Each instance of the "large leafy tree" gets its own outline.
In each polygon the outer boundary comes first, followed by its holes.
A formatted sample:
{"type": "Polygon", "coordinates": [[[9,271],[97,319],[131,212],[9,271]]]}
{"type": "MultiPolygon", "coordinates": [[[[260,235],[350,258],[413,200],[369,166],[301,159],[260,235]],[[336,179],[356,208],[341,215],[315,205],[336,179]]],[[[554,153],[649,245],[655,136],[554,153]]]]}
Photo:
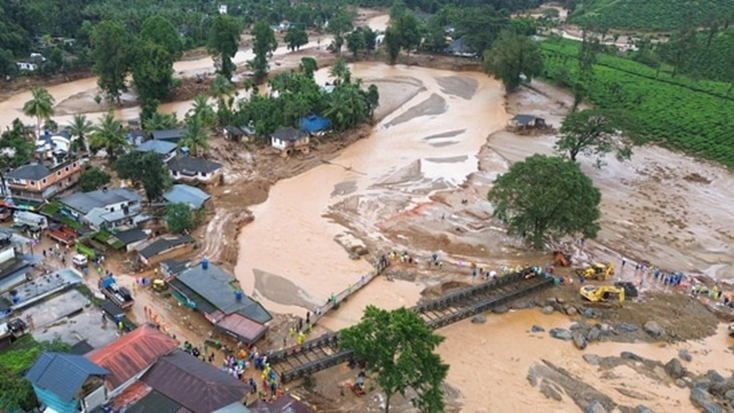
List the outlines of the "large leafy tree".
{"type": "Polygon", "coordinates": [[[366,44],[365,35],[364,31],[357,29],[350,33],[346,36],[347,48],[353,55],[356,58],[360,50],[366,49],[366,44]]]}
{"type": "Polygon", "coordinates": [[[354,14],[351,10],[339,9],[332,16],[328,21],[327,32],[334,36],[333,47],[333,52],[339,54],[344,43],[344,35],[352,31],[353,25],[354,14]]]}
{"type": "Polygon", "coordinates": [[[162,46],[171,56],[173,60],[180,58],[183,50],[183,44],[180,35],[170,20],[162,16],[154,15],[146,19],[141,26],[140,37],[143,42],[150,42],[162,46]]]}
{"type": "Polygon", "coordinates": [[[624,130],[631,130],[632,121],[622,113],[618,111],[592,109],[571,113],[562,121],[561,133],[556,142],[555,147],[556,151],[566,156],[572,161],[576,161],[579,154],[590,156],[596,156],[596,167],[603,166],[603,159],[609,152],[615,152],[618,160],[630,159],[632,153],[631,148],[622,142],[618,133],[624,130]]]}
{"type": "Polygon", "coordinates": [[[415,312],[402,308],[390,312],[370,305],[366,308],[360,323],[340,332],[340,345],[353,350],[362,359],[366,361],[368,366],[376,375],[376,381],[385,393],[385,413],[389,412],[392,397],[397,394],[405,395],[408,389],[415,390],[416,396],[411,401],[421,412],[439,413],[444,411],[443,392],[442,384],[446,377],[449,368],[434,351],[444,338],[434,333],[415,312]]]}
{"type": "Polygon", "coordinates": [[[142,154],[138,152],[130,152],[120,157],[112,166],[120,179],[129,180],[137,184],[142,184],[145,191],[147,199],[151,202],[162,196],[165,190],[170,184],[171,178],[160,155],[153,152],[146,152],[142,154]]]}
{"type": "Polygon", "coordinates": [[[99,149],[104,149],[109,159],[115,161],[130,145],[127,139],[127,133],[123,127],[121,122],[115,119],[114,113],[110,110],[102,119],[100,124],[95,127],[90,139],[92,148],[99,149]]]}
{"type": "Polygon", "coordinates": [[[166,207],[166,222],[170,232],[176,234],[184,233],[194,228],[194,223],[190,207],[184,203],[169,203],[166,207]]]}
{"type": "Polygon", "coordinates": [[[98,168],[94,167],[83,172],[80,177],[79,180],[80,185],[83,192],[88,192],[96,190],[110,182],[111,178],[110,174],[98,168]]]}
{"type": "Polygon", "coordinates": [[[27,116],[35,117],[37,121],[37,134],[40,134],[42,121],[48,121],[54,114],[54,107],[55,99],[45,88],[35,87],[32,90],[32,98],[23,104],[23,113],[27,116]]]}
{"type": "Polygon", "coordinates": [[[119,101],[121,93],[126,91],[127,87],[125,82],[131,61],[132,48],[129,34],[119,22],[106,20],[99,23],[95,28],[91,36],[92,49],[91,54],[94,62],[93,71],[99,76],[98,84],[110,100],[115,100],[119,101]]]}
{"type": "Polygon", "coordinates": [[[232,60],[238,50],[241,34],[241,28],[239,23],[234,17],[227,15],[218,15],[212,19],[207,44],[207,51],[211,54],[217,68],[217,72],[228,80],[230,80],[236,68],[235,64],[232,60]]]}
{"type": "Polygon", "coordinates": [[[305,30],[300,27],[296,26],[289,29],[284,38],[284,40],[288,46],[289,50],[293,51],[298,50],[304,45],[308,44],[308,36],[305,30]]]}
{"type": "MultiPolygon", "coordinates": [[[[15,168],[26,164],[30,161],[35,150],[35,142],[32,142],[25,138],[25,132],[23,124],[17,117],[13,122],[11,127],[4,131],[0,136],[0,149],[9,149],[12,156],[4,151],[0,158],[0,171],[10,168],[15,168]]],[[[4,186],[1,187],[0,190],[4,190],[4,186]]]]}
{"type": "Polygon", "coordinates": [[[76,137],[81,140],[84,144],[87,153],[88,155],[91,151],[89,139],[89,135],[94,131],[94,125],[87,119],[86,115],[82,114],[75,114],[72,120],[69,124],[67,128],[70,134],[76,137]]]}
{"type": "Polygon", "coordinates": [[[521,84],[522,76],[529,80],[541,74],[544,68],[542,55],[538,46],[535,42],[526,36],[516,34],[510,31],[503,31],[498,38],[484,54],[484,65],[486,72],[491,74],[498,79],[502,81],[507,91],[512,92],[521,84]]]}
{"type": "Polygon", "coordinates": [[[268,59],[272,53],[277,47],[277,42],[273,31],[269,24],[265,21],[260,21],[255,24],[252,31],[253,37],[253,46],[254,58],[248,62],[248,66],[254,73],[255,81],[259,83],[265,80],[269,69],[268,59]]]}
{"type": "Polygon", "coordinates": [[[584,174],[577,163],[561,158],[536,154],[512,165],[508,172],[499,176],[488,194],[488,198],[495,206],[494,215],[508,225],[508,235],[518,235],[538,249],[543,248],[545,235],[561,236],[580,233],[587,238],[595,238],[600,228],[598,221],[600,216],[599,205],[602,196],[589,177],[584,174]]]}
{"type": "Polygon", "coordinates": [[[173,90],[174,82],[173,76],[174,72],[173,66],[174,60],[172,55],[163,46],[149,41],[146,41],[138,46],[134,53],[135,57],[131,65],[131,69],[134,85],[142,102],[160,101],[169,98],[173,90]]]}
{"type": "Polygon", "coordinates": [[[406,13],[394,22],[387,30],[385,36],[385,41],[391,65],[395,63],[401,49],[408,52],[417,48],[422,42],[424,30],[417,18],[411,13],[406,13]]]}

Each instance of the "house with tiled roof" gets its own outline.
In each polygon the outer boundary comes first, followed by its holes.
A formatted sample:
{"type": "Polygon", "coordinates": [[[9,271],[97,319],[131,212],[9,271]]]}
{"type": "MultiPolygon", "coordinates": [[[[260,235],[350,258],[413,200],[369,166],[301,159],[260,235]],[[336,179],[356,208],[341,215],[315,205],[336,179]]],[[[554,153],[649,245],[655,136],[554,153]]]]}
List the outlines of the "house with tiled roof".
{"type": "Polygon", "coordinates": [[[230,406],[238,404],[244,408],[242,403],[251,390],[249,385],[225,373],[181,350],[176,350],[161,359],[142,376],[140,380],[155,391],[193,413],[211,413],[230,406]]]}
{"type": "Polygon", "coordinates": [[[161,358],[177,348],[178,342],[148,325],[143,325],[121,337],[104,348],[97,350],[87,355],[89,360],[109,371],[106,377],[106,385],[111,398],[119,394],[141,377],[155,363],[161,358]]]}
{"type": "Polygon", "coordinates": [[[77,355],[46,352],[42,354],[24,377],[32,384],[37,399],[47,407],[46,411],[58,413],[68,413],[89,412],[99,407],[107,401],[107,394],[103,379],[109,372],[93,363],[83,356],[77,355]]]}

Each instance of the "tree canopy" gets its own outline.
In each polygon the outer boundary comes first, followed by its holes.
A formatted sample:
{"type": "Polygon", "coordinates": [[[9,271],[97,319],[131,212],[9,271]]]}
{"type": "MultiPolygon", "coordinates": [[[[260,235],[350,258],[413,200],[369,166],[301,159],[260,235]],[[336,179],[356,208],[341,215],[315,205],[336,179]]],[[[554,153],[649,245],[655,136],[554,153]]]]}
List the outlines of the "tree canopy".
{"type": "Polygon", "coordinates": [[[121,122],[115,119],[114,114],[111,110],[102,118],[100,125],[95,126],[90,139],[91,145],[93,149],[104,149],[109,159],[115,160],[131,145],[127,140],[127,132],[123,127],[121,122]]]}
{"type": "Polygon", "coordinates": [[[269,24],[265,21],[261,21],[256,23],[252,31],[253,37],[253,45],[254,59],[248,61],[248,66],[254,73],[255,81],[259,83],[265,80],[269,69],[268,59],[272,53],[277,49],[277,42],[273,31],[269,24]]]}
{"type": "Polygon", "coordinates": [[[523,75],[528,81],[543,73],[543,58],[537,43],[526,36],[509,31],[503,31],[498,38],[484,54],[484,63],[485,71],[502,81],[507,91],[512,92],[520,85],[523,75]]]}
{"type": "Polygon", "coordinates": [[[171,233],[178,234],[184,233],[191,230],[195,227],[190,207],[184,203],[170,203],[166,205],[166,221],[168,228],[171,233]]]}
{"type": "Polygon", "coordinates": [[[218,15],[212,19],[207,44],[207,50],[214,60],[217,72],[228,80],[230,80],[236,68],[232,60],[238,50],[241,36],[241,27],[239,22],[231,16],[227,15],[218,15]]]}
{"type": "Polygon", "coordinates": [[[621,161],[630,158],[632,154],[631,148],[622,141],[621,136],[617,136],[618,131],[631,130],[632,119],[619,111],[590,109],[571,113],[563,120],[559,136],[555,145],[556,151],[567,157],[572,161],[576,161],[579,154],[590,156],[596,156],[596,167],[603,166],[603,159],[609,152],[616,152],[617,159],[621,161]]]}
{"type": "Polygon", "coordinates": [[[308,44],[308,36],[306,32],[303,28],[297,26],[289,29],[284,39],[290,51],[298,50],[304,45],[308,44]]]}
{"type": "Polygon", "coordinates": [[[104,21],[95,27],[91,35],[92,48],[91,53],[94,61],[93,72],[99,76],[98,85],[110,100],[119,100],[121,93],[127,90],[125,81],[131,61],[131,41],[128,32],[117,21],[104,21]]]}
{"type": "Polygon", "coordinates": [[[143,43],[148,42],[159,45],[165,49],[171,56],[173,60],[180,58],[183,50],[183,44],[181,40],[181,36],[169,19],[159,15],[155,15],[147,18],[142,24],[140,32],[140,38],[143,43]]]}
{"type": "Polygon", "coordinates": [[[81,188],[83,192],[88,192],[96,190],[105,185],[109,183],[111,179],[111,175],[104,171],[96,167],[92,167],[81,174],[79,181],[81,188]]]}
{"type": "Polygon", "coordinates": [[[406,308],[388,311],[370,305],[366,309],[361,320],[358,324],[340,332],[340,345],[353,350],[360,358],[366,361],[369,369],[377,375],[376,381],[385,393],[385,413],[389,412],[391,398],[397,394],[405,395],[408,389],[415,390],[416,396],[410,402],[422,412],[439,413],[444,412],[443,391],[442,385],[449,368],[434,351],[444,339],[432,331],[416,313],[406,308]]]}
{"type": "Polygon", "coordinates": [[[138,152],[129,152],[117,159],[113,165],[113,168],[120,179],[129,180],[136,184],[142,184],[146,194],[146,198],[151,202],[161,197],[170,184],[171,179],[161,156],[154,152],[146,152],[142,154],[138,152]]]}
{"type": "Polygon", "coordinates": [[[600,217],[599,204],[601,200],[601,194],[589,177],[584,174],[577,163],[560,158],[536,154],[512,165],[506,173],[498,176],[488,194],[488,199],[494,206],[494,216],[508,224],[508,235],[518,235],[538,249],[543,248],[546,235],[562,236],[580,234],[587,238],[594,239],[600,228],[598,221],[600,217]]]}

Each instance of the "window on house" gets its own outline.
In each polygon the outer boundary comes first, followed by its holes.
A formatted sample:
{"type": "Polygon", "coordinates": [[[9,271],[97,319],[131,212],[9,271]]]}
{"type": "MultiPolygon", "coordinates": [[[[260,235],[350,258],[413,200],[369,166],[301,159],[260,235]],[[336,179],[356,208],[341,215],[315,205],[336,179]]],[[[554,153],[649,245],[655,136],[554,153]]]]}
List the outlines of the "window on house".
{"type": "Polygon", "coordinates": [[[76,167],[77,165],[77,164],[75,161],[72,165],[72,167],[76,167]]]}
{"type": "Polygon", "coordinates": [[[65,166],[65,170],[67,173],[70,169],[68,165],[66,168],[65,166]]]}
{"type": "Polygon", "coordinates": [[[206,177],[207,174],[204,172],[200,172],[200,174],[202,177],[206,177]]]}
{"type": "Polygon", "coordinates": [[[71,183],[71,177],[68,177],[67,180],[68,183],[71,183]]]}
{"type": "Polygon", "coordinates": [[[33,186],[37,185],[36,184],[36,182],[34,181],[30,181],[30,185],[33,186]]]}
{"type": "Polygon", "coordinates": [[[58,171],[56,172],[57,176],[61,176],[61,171],[58,171]]]}
{"type": "Polygon", "coordinates": [[[45,177],[42,181],[43,184],[46,184],[47,183],[47,179],[45,177]]]}

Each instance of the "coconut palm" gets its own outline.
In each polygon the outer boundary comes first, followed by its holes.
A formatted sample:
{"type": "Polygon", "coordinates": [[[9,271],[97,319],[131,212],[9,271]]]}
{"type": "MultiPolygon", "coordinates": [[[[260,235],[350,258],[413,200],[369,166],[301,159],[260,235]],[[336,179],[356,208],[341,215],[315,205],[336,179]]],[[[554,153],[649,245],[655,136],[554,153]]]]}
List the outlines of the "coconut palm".
{"type": "Polygon", "coordinates": [[[111,109],[102,119],[100,125],[94,127],[94,130],[91,136],[91,145],[97,148],[104,149],[111,161],[115,160],[124,150],[130,146],[127,140],[127,134],[120,121],[116,120],[111,109]]]}
{"type": "Polygon", "coordinates": [[[335,63],[329,70],[329,75],[335,79],[333,84],[338,85],[344,83],[350,83],[351,79],[351,73],[347,64],[345,60],[340,58],[335,63]]]}
{"type": "Polygon", "coordinates": [[[159,112],[154,112],[151,117],[144,121],[143,125],[146,132],[151,133],[156,130],[163,130],[176,128],[178,123],[177,117],[175,113],[171,114],[163,114],[159,112]]]}
{"type": "Polygon", "coordinates": [[[91,153],[90,147],[90,143],[88,138],[90,134],[94,131],[94,126],[87,118],[84,114],[75,114],[72,120],[68,126],[68,130],[71,135],[76,137],[84,142],[85,149],[88,154],[91,153]]]}
{"type": "Polygon", "coordinates": [[[179,148],[186,147],[194,156],[198,156],[200,147],[202,149],[208,149],[209,147],[208,139],[210,130],[200,117],[195,116],[191,117],[187,117],[186,122],[187,129],[182,140],[179,141],[178,146],[179,148]]]}
{"type": "Polygon", "coordinates": [[[23,113],[27,116],[35,117],[37,120],[37,134],[40,135],[42,121],[49,120],[54,114],[54,107],[55,100],[45,88],[36,87],[32,89],[32,98],[23,105],[23,113]]]}
{"type": "Polygon", "coordinates": [[[202,94],[198,94],[194,99],[192,107],[188,113],[188,118],[199,118],[207,128],[213,128],[217,120],[216,114],[213,108],[209,102],[208,97],[202,94]]]}

